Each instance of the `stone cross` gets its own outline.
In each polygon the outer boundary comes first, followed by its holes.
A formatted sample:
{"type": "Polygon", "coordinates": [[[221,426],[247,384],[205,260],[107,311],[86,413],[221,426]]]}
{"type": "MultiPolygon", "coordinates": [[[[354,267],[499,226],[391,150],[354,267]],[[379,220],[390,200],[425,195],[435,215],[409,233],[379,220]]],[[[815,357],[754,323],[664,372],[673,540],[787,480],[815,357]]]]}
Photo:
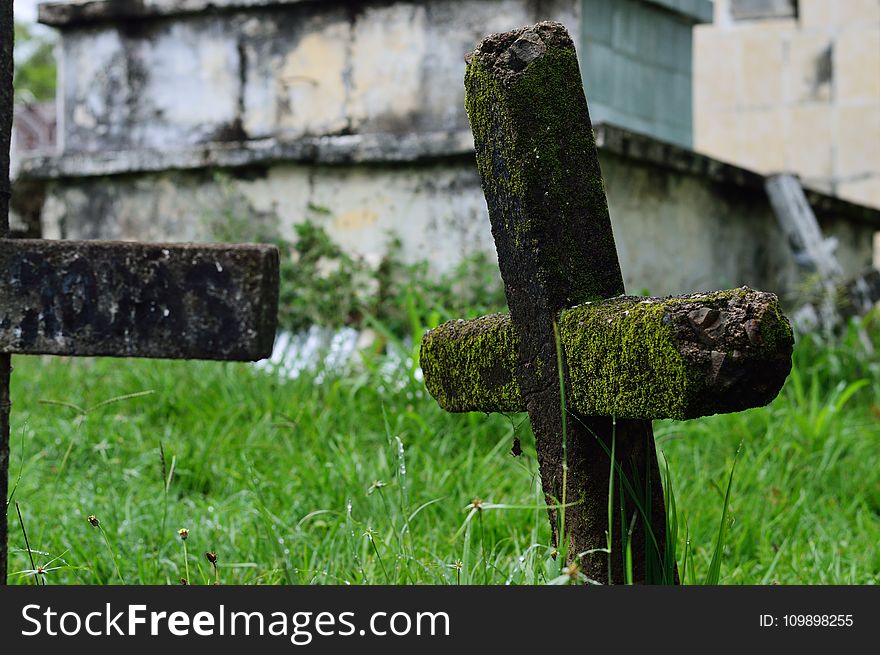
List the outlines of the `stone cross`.
{"type": "Polygon", "coordinates": [[[548,503],[553,542],[590,580],[618,583],[627,580],[624,541],[629,542],[634,582],[677,583],[672,546],[667,543],[663,492],[650,419],[684,419],[767,404],[776,396],[791,368],[792,331],[773,294],[741,289],[660,299],[625,296],[594,139],[574,45],[563,25],[547,22],[486,38],[467,59],[466,104],[474,134],[477,159],[510,313],[447,323],[424,335],[420,359],[429,393],[449,412],[527,412],[535,435],[542,485],[548,503]]]}
{"type": "Polygon", "coordinates": [[[276,247],[261,245],[146,244],[117,242],[18,240],[8,239],[9,177],[9,151],[12,114],[12,49],[13,29],[12,0],[0,0],[0,497],[3,501],[0,523],[0,583],[5,584],[7,564],[7,512],[11,354],[234,360],[258,360],[270,356],[276,331],[279,272],[279,256],[276,247]]]}

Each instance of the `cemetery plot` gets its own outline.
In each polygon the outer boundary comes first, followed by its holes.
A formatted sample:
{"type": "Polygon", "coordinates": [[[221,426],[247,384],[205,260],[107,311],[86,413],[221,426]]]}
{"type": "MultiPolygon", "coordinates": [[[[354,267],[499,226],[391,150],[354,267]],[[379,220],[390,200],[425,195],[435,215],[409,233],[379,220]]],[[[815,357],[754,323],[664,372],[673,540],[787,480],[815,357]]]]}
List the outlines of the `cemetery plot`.
{"type": "MultiPolygon", "coordinates": [[[[533,428],[554,543],[569,563],[596,581],[677,582],[674,553],[667,543],[664,499],[651,424],[655,417],[687,418],[766,404],[776,395],[791,367],[792,333],[774,295],[745,289],[664,299],[626,298],[574,44],[563,26],[555,22],[487,37],[467,60],[466,101],[510,314],[444,325],[424,337],[421,360],[429,389],[449,411],[527,411],[533,428]],[[625,542],[633,556],[631,567],[624,561],[625,542]]],[[[0,450],[0,496],[7,496],[10,353],[254,360],[268,355],[274,338],[278,292],[278,253],[273,247],[0,240],[0,450]]],[[[11,115],[11,2],[0,13],[2,40],[2,167],[8,164],[8,126],[11,115]]],[[[0,519],[0,576],[6,577],[6,506],[0,519]]],[[[2,170],[0,221],[7,216],[8,175],[2,170]]]]}

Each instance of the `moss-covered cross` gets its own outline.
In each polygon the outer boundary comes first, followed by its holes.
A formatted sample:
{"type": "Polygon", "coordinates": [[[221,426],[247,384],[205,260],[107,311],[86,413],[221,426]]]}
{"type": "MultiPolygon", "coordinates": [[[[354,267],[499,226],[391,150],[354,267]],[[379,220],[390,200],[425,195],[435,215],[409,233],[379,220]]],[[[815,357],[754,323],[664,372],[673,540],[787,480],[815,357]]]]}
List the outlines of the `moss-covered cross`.
{"type": "Polygon", "coordinates": [[[442,407],[453,412],[528,412],[535,437],[543,487],[548,503],[554,543],[590,580],[617,583],[629,580],[626,552],[631,552],[633,582],[677,582],[673,545],[667,543],[664,501],[651,424],[655,418],[686,419],[767,404],[776,396],[791,368],[792,333],[774,295],[745,289],[663,298],[625,297],[593,135],[574,45],[565,28],[556,22],[487,37],[467,59],[466,104],[475,138],[476,154],[511,314],[443,324],[424,337],[420,358],[427,388],[442,407]]]}

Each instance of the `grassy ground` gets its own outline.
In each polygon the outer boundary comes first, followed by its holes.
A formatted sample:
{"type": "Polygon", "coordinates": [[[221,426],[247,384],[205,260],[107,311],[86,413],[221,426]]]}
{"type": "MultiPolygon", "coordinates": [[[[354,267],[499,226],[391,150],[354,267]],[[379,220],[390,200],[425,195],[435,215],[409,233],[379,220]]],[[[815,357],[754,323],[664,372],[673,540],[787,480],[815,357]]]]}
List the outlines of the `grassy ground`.
{"type": "MultiPolygon", "coordinates": [[[[220,583],[544,583],[558,576],[559,565],[549,558],[549,532],[537,481],[533,442],[525,416],[447,415],[404,370],[392,381],[377,371],[380,359],[343,378],[306,376],[287,382],[238,364],[20,358],[15,359],[11,482],[18,481],[10,511],[11,573],[46,566],[46,575],[16,574],[10,580],[21,583],[176,583],[184,576],[193,584],[214,582],[216,576],[204,552],[217,552],[220,583]],[[467,508],[474,498],[509,507],[485,509],[466,524],[467,508]],[[14,503],[19,503],[34,561],[30,559],[14,503]],[[509,455],[514,435],[522,439],[523,457],[509,455]],[[190,530],[186,544],[177,536],[180,527],[190,530]],[[90,525],[88,515],[98,516],[100,528],[90,525]]],[[[721,571],[722,583],[880,583],[880,397],[880,370],[853,334],[840,344],[798,343],[795,370],[780,397],[770,407],[683,423],[658,422],[654,428],[672,474],[682,527],[691,537],[687,581],[700,582],[706,575],[720,524],[724,492],[737,449],[741,446],[731,497],[721,571]]]]}

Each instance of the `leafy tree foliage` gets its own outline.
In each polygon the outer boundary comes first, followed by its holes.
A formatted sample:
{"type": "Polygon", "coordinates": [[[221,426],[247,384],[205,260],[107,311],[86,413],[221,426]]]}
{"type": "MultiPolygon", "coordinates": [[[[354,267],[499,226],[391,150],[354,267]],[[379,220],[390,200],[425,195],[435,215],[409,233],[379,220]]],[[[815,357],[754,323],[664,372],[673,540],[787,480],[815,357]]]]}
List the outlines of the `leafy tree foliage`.
{"type": "Polygon", "coordinates": [[[31,25],[15,21],[15,68],[14,87],[16,100],[20,102],[39,102],[52,100],[55,96],[56,86],[56,63],[54,51],[55,41],[51,32],[36,29],[31,25]]]}

